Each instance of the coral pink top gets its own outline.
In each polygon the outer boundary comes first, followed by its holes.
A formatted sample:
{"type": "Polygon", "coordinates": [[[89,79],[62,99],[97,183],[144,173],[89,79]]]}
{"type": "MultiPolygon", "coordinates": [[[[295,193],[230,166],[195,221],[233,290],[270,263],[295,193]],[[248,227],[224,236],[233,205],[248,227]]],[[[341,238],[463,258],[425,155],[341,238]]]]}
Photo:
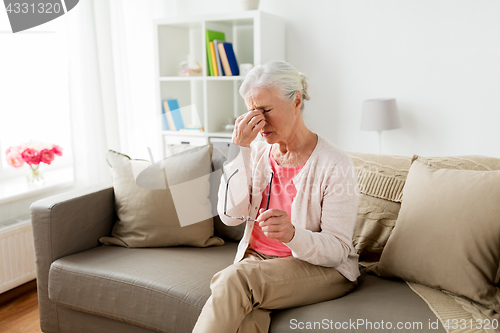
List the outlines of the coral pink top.
{"type": "MultiPolygon", "coordinates": [[[[269,157],[270,164],[274,174],[271,189],[271,195],[269,203],[269,209],[278,209],[286,211],[289,217],[291,217],[291,208],[292,202],[297,193],[295,186],[292,180],[297,175],[304,165],[297,167],[288,168],[279,166],[274,159],[270,150],[269,157]]],[[[284,244],[274,239],[268,238],[263,232],[258,223],[255,223],[252,233],[251,243],[250,245],[252,249],[260,253],[273,256],[279,256],[284,257],[293,255],[291,250],[284,244]]],[[[269,188],[269,184],[263,192],[260,208],[266,209],[269,188]]],[[[261,214],[257,213],[257,218],[261,214]]]]}

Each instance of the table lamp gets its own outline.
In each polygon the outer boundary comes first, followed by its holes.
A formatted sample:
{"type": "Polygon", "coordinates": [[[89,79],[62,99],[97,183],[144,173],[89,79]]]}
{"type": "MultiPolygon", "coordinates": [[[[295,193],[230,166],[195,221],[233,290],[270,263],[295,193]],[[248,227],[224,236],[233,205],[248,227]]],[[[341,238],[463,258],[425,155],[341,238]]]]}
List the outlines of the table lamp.
{"type": "Polygon", "coordinates": [[[379,138],[379,154],[381,154],[382,131],[387,130],[401,128],[398,112],[397,104],[395,99],[370,99],[364,101],[360,129],[364,131],[377,131],[379,138]]]}

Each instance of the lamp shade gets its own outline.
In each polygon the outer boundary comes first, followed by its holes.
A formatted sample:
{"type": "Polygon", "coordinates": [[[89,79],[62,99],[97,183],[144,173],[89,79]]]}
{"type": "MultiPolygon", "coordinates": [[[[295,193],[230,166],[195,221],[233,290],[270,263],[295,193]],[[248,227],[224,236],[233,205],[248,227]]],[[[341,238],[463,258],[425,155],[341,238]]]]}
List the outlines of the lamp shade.
{"type": "Polygon", "coordinates": [[[370,99],[364,101],[362,113],[361,125],[360,129],[366,131],[380,131],[399,128],[401,127],[398,112],[397,104],[395,99],[370,99]]]}

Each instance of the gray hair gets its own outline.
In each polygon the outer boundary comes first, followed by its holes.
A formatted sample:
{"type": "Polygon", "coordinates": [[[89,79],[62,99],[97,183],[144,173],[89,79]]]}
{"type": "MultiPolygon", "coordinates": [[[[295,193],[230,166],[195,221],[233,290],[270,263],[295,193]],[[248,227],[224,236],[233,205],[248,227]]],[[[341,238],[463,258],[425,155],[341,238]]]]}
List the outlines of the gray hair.
{"type": "Polygon", "coordinates": [[[302,100],[301,111],[304,111],[304,100],[311,100],[308,91],[309,83],[307,77],[288,63],[283,61],[273,61],[261,65],[257,65],[248,72],[243,81],[239,89],[240,95],[244,98],[249,91],[256,87],[261,87],[275,90],[276,91],[281,94],[283,99],[292,102],[295,98],[296,92],[300,91],[302,95],[302,100]]]}

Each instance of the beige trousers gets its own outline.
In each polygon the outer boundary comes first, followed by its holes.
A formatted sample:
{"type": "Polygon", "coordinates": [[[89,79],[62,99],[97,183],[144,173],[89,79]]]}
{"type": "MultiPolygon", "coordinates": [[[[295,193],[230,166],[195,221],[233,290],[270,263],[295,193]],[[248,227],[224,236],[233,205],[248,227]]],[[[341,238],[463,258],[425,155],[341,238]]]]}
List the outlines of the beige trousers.
{"type": "Polygon", "coordinates": [[[330,268],[314,265],[290,256],[285,258],[266,256],[249,249],[242,261],[238,262],[215,274],[211,282],[212,295],[206,303],[192,333],[267,333],[270,325],[270,310],[296,307],[329,300],[343,296],[348,293],[357,286],[357,282],[352,282],[345,278],[334,268],[330,268]]]}

